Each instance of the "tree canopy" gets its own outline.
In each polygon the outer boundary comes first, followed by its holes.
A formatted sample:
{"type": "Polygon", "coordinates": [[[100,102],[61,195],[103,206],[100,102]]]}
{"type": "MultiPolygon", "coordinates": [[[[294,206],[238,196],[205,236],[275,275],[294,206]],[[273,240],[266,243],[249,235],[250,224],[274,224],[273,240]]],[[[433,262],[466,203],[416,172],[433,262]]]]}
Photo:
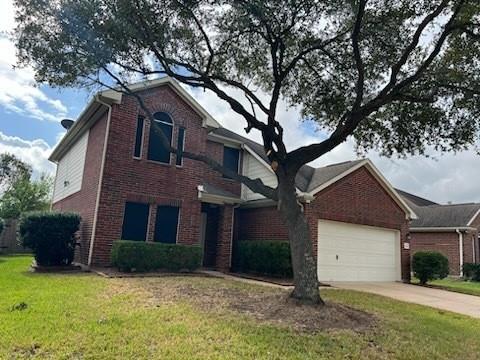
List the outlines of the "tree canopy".
{"type": "Polygon", "coordinates": [[[0,193],[4,191],[10,187],[14,183],[18,180],[24,178],[30,178],[32,171],[32,167],[25,163],[15,156],[14,154],[4,153],[0,155],[0,193]]]}
{"type": "Polygon", "coordinates": [[[126,83],[136,75],[141,77],[167,74],[187,84],[212,90],[248,120],[247,130],[254,128],[261,131],[272,160],[287,158],[287,152],[283,143],[283,129],[275,120],[275,110],[280,97],[302,108],[303,119],[315,120],[320,128],[331,131],[331,136],[315,145],[294,150],[288,157],[299,166],[320,156],[352,133],[360,150],[379,149],[386,155],[423,153],[429,145],[439,150],[459,150],[475,143],[479,136],[479,73],[480,3],[475,0],[345,0],[341,1],[297,0],[266,1],[96,0],[16,0],[18,11],[17,45],[22,63],[33,64],[39,81],[62,86],[97,82],[109,84],[107,77],[113,78],[115,84],[126,83]],[[224,92],[224,85],[242,90],[253,106],[251,110],[224,92]],[[272,95],[269,103],[261,102],[257,89],[272,95]]]}
{"type": "Polygon", "coordinates": [[[6,185],[4,190],[0,195],[0,218],[6,219],[17,218],[25,212],[39,210],[47,210],[50,206],[50,201],[52,185],[51,177],[43,176],[37,180],[32,179],[30,166],[13,155],[7,154],[0,154],[1,171],[5,174],[4,183],[6,185]]]}

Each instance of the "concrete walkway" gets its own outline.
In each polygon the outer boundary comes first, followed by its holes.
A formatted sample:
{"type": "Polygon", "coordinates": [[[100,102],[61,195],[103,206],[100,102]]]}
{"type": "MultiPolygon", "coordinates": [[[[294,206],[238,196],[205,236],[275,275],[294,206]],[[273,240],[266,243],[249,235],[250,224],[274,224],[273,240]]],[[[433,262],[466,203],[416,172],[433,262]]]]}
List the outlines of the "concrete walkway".
{"type": "Polygon", "coordinates": [[[353,290],[377,294],[392,298],[398,300],[428,306],[439,309],[453,312],[477,318],[480,318],[480,297],[458,293],[437,289],[428,288],[415,285],[391,282],[372,282],[368,283],[354,282],[335,282],[330,284],[337,288],[353,290]]]}

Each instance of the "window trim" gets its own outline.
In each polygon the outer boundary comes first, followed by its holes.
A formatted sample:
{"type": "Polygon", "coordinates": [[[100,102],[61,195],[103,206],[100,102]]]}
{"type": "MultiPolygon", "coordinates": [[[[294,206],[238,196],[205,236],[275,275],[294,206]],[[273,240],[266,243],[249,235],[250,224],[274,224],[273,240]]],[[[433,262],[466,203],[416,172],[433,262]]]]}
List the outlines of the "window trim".
{"type": "Polygon", "coordinates": [[[145,132],[146,124],[145,117],[141,115],[137,116],[137,125],[135,131],[135,140],[133,150],[133,159],[140,160],[142,159],[143,155],[143,149],[145,142],[145,132]],[[140,147],[140,155],[137,157],[136,155],[135,157],[136,139],[137,141],[136,136],[138,129],[138,122],[139,118],[143,118],[142,133],[140,147]]]}
{"type": "MultiPolygon", "coordinates": [[[[186,128],[181,126],[180,125],[177,129],[177,151],[178,149],[178,137],[180,133],[180,130],[183,129],[183,134],[182,149],[182,153],[185,151],[185,146],[186,140],[185,142],[186,136],[186,128]]],[[[181,159],[181,160],[180,164],[177,164],[178,155],[176,153],[175,158],[175,163],[176,167],[181,168],[183,167],[184,160],[184,156],[182,155],[181,159]]]]}
{"type": "MultiPolygon", "coordinates": [[[[172,130],[172,135],[170,141],[170,146],[173,147],[174,139],[174,135],[173,137],[175,127],[174,122],[172,116],[168,113],[164,111],[158,111],[154,113],[152,117],[154,118],[153,121],[156,121],[163,124],[171,126],[172,130]],[[164,113],[168,115],[172,121],[171,123],[160,120],[155,119],[154,117],[156,113],[164,113]]],[[[170,166],[172,165],[172,154],[173,153],[169,152],[169,160],[168,162],[164,162],[148,158],[148,153],[147,156],[147,160],[152,163],[170,166]]],[[[150,120],[149,138],[149,142],[148,146],[150,146],[152,126],[152,121],[150,120]]]]}

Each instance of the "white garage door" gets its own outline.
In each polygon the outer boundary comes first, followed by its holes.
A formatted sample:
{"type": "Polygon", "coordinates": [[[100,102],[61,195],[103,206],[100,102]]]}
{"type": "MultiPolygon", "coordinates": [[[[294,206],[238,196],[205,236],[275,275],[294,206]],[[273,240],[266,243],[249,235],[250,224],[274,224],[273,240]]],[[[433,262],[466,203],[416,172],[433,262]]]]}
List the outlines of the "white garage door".
{"type": "Polygon", "coordinates": [[[401,279],[400,264],[400,249],[399,232],[392,230],[331,221],[319,220],[318,229],[318,275],[320,281],[396,281],[401,279]]]}

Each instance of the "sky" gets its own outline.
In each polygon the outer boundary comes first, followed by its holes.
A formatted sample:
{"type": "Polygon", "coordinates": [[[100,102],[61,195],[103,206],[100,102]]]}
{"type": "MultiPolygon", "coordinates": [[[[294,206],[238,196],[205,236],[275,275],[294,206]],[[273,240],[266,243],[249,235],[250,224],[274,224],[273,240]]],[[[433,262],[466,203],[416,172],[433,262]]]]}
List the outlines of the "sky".
{"type": "MultiPolygon", "coordinates": [[[[65,132],[59,122],[64,118],[76,119],[87,103],[92,94],[83,89],[57,89],[35,83],[33,70],[29,68],[13,69],[16,62],[15,46],[1,33],[11,31],[14,27],[14,9],[11,0],[2,0],[0,4],[0,153],[7,152],[15,154],[23,160],[32,165],[35,174],[54,174],[56,166],[48,161],[48,157],[65,132]]],[[[367,155],[394,187],[425,197],[440,203],[480,202],[480,156],[470,149],[456,154],[431,152],[429,157],[417,156],[404,159],[380,157],[378,153],[372,151],[367,155]]],[[[311,124],[299,122],[300,113],[298,108],[289,108],[285,102],[280,102],[278,114],[279,120],[284,127],[285,141],[289,149],[321,140],[323,135],[315,131],[311,124]]],[[[211,93],[186,88],[212,116],[225,127],[258,141],[261,134],[253,132],[247,136],[243,129],[245,125],[244,120],[230,109],[228,105],[211,93]]],[[[312,164],[318,166],[356,159],[353,142],[349,140],[312,164]]],[[[231,93],[241,98],[240,93],[231,93]]]]}

